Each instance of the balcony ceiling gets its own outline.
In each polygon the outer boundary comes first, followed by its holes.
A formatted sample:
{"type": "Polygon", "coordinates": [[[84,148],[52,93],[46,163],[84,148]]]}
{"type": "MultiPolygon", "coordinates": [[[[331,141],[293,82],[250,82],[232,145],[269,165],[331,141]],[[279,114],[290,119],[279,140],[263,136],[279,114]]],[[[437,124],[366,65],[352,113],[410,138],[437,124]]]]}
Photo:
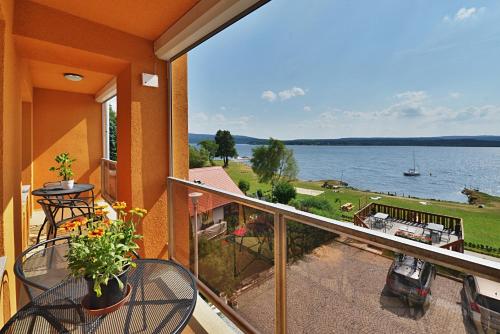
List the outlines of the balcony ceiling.
{"type": "Polygon", "coordinates": [[[41,61],[31,60],[28,61],[32,82],[34,87],[64,91],[87,94],[94,94],[113,78],[113,75],[99,72],[96,72],[80,68],[64,65],[55,64],[41,61]],[[68,72],[80,74],[84,76],[84,80],[77,82],[73,82],[64,78],[63,74],[68,72]]]}
{"type": "Polygon", "coordinates": [[[137,36],[150,40],[154,40],[158,37],[196,4],[200,0],[149,0],[145,1],[131,0],[91,0],[79,1],[57,0],[31,0],[34,2],[94,22],[137,36]]]}

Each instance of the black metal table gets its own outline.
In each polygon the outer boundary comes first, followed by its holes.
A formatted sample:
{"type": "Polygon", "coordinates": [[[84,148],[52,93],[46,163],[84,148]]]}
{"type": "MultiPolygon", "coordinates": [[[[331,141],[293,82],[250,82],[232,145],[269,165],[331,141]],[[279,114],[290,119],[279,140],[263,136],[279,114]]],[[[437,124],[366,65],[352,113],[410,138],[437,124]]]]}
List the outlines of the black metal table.
{"type": "Polygon", "coordinates": [[[56,198],[63,198],[66,196],[70,198],[77,198],[83,193],[87,192],[91,192],[92,196],[92,203],[94,206],[94,185],[92,184],[79,183],[75,183],[72,189],[63,189],[61,185],[61,187],[53,187],[55,186],[48,187],[44,187],[36,189],[32,191],[32,195],[51,199],[56,198]]]}
{"type": "MultiPolygon", "coordinates": [[[[31,195],[42,197],[49,200],[54,203],[59,203],[62,207],[66,204],[72,205],[72,201],[65,201],[65,199],[75,200],[80,198],[81,194],[89,192],[91,193],[90,201],[84,201],[93,208],[95,207],[94,184],[75,183],[72,189],[63,189],[62,186],[54,186],[38,188],[32,191],[31,195]]],[[[54,218],[60,211],[60,216],[61,220],[65,220],[65,213],[63,208],[56,208],[49,211],[54,218]]],[[[47,216],[41,225],[36,242],[38,243],[43,229],[48,220],[47,216]]],[[[70,217],[74,216],[74,211],[70,208],[70,217]]]]}
{"type": "Polygon", "coordinates": [[[171,261],[156,259],[134,260],[138,265],[129,272],[129,283],[132,288],[129,301],[116,311],[104,316],[94,316],[87,313],[81,306],[81,301],[87,293],[87,283],[82,279],[69,279],[41,294],[15,314],[0,331],[2,333],[107,333],[180,333],[187,324],[194,310],[197,296],[197,289],[193,277],[186,269],[171,261]]]}

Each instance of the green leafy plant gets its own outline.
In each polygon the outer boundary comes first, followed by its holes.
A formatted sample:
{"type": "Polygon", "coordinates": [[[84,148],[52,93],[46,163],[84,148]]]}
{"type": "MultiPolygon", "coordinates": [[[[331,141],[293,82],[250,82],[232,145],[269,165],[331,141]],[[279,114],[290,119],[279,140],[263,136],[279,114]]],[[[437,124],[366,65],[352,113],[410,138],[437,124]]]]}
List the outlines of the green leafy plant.
{"type": "Polygon", "coordinates": [[[199,149],[194,146],[190,145],[189,148],[189,168],[200,168],[205,166],[208,162],[208,152],[202,147],[199,148],[199,149]]]}
{"type": "Polygon", "coordinates": [[[276,202],[284,204],[288,204],[291,200],[295,198],[297,194],[296,191],[295,187],[291,184],[287,182],[282,181],[277,183],[272,192],[273,198],[276,202]]]}
{"type": "Polygon", "coordinates": [[[54,166],[49,168],[50,171],[57,171],[59,174],[63,179],[63,181],[66,181],[71,180],[74,174],[72,168],[72,163],[77,160],[75,159],[70,157],[69,153],[65,152],[60,154],[55,157],[55,161],[60,165],[57,167],[54,166]]]}
{"type": "Polygon", "coordinates": [[[244,180],[240,180],[238,183],[238,187],[246,196],[247,191],[249,191],[250,187],[250,183],[248,181],[244,180]]]}
{"type": "Polygon", "coordinates": [[[93,289],[98,297],[102,295],[101,288],[102,284],[106,285],[110,279],[115,278],[122,290],[124,285],[117,276],[129,266],[136,266],[132,260],[133,250],[140,248],[135,241],[143,237],[136,233],[136,226],[140,223],[147,212],[145,209],[135,208],[126,212],[126,203],[117,201],[112,207],[118,212],[118,219],[114,220],[107,219],[103,207],[97,207],[94,218],[87,220],[78,219],[68,222],[61,227],[68,231],[74,231],[82,225],[87,224],[88,232],[83,234],[72,233],[70,247],[67,255],[68,267],[72,276],[90,278],[94,281],[93,289]]]}

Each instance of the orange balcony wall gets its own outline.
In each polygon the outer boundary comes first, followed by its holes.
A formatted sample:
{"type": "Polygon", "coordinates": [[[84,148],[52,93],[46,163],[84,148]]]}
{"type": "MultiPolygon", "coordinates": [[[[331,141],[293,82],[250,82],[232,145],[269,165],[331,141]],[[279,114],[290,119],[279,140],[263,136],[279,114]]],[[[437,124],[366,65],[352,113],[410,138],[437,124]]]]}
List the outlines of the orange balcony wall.
{"type": "Polygon", "coordinates": [[[54,157],[61,152],[69,152],[76,160],[73,164],[76,182],[95,184],[95,194],[100,193],[100,160],[102,156],[102,136],[101,105],[96,102],[93,95],[36,88],[33,94],[33,145],[34,179],[33,185],[34,189],[42,187],[45,182],[61,180],[57,173],[49,171],[50,167],[55,165],[54,157]]]}

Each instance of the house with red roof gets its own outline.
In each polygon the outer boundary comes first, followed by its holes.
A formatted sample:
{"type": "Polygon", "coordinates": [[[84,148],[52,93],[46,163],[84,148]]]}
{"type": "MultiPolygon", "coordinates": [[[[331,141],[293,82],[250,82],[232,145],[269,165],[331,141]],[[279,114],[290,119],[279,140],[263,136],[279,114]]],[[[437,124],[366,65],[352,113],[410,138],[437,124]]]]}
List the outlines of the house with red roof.
{"type": "MultiPolygon", "coordinates": [[[[205,193],[198,199],[198,213],[201,217],[198,223],[198,229],[203,230],[205,226],[209,226],[224,223],[225,227],[225,216],[237,209],[234,206],[234,202],[226,197],[222,197],[211,193],[205,193]]],[[[189,169],[189,180],[193,182],[202,184],[216,188],[225,191],[240,195],[245,195],[233,181],[223,168],[219,166],[215,166],[211,167],[189,169]]],[[[190,200],[189,207],[190,216],[194,218],[194,205],[190,200]]]]}

